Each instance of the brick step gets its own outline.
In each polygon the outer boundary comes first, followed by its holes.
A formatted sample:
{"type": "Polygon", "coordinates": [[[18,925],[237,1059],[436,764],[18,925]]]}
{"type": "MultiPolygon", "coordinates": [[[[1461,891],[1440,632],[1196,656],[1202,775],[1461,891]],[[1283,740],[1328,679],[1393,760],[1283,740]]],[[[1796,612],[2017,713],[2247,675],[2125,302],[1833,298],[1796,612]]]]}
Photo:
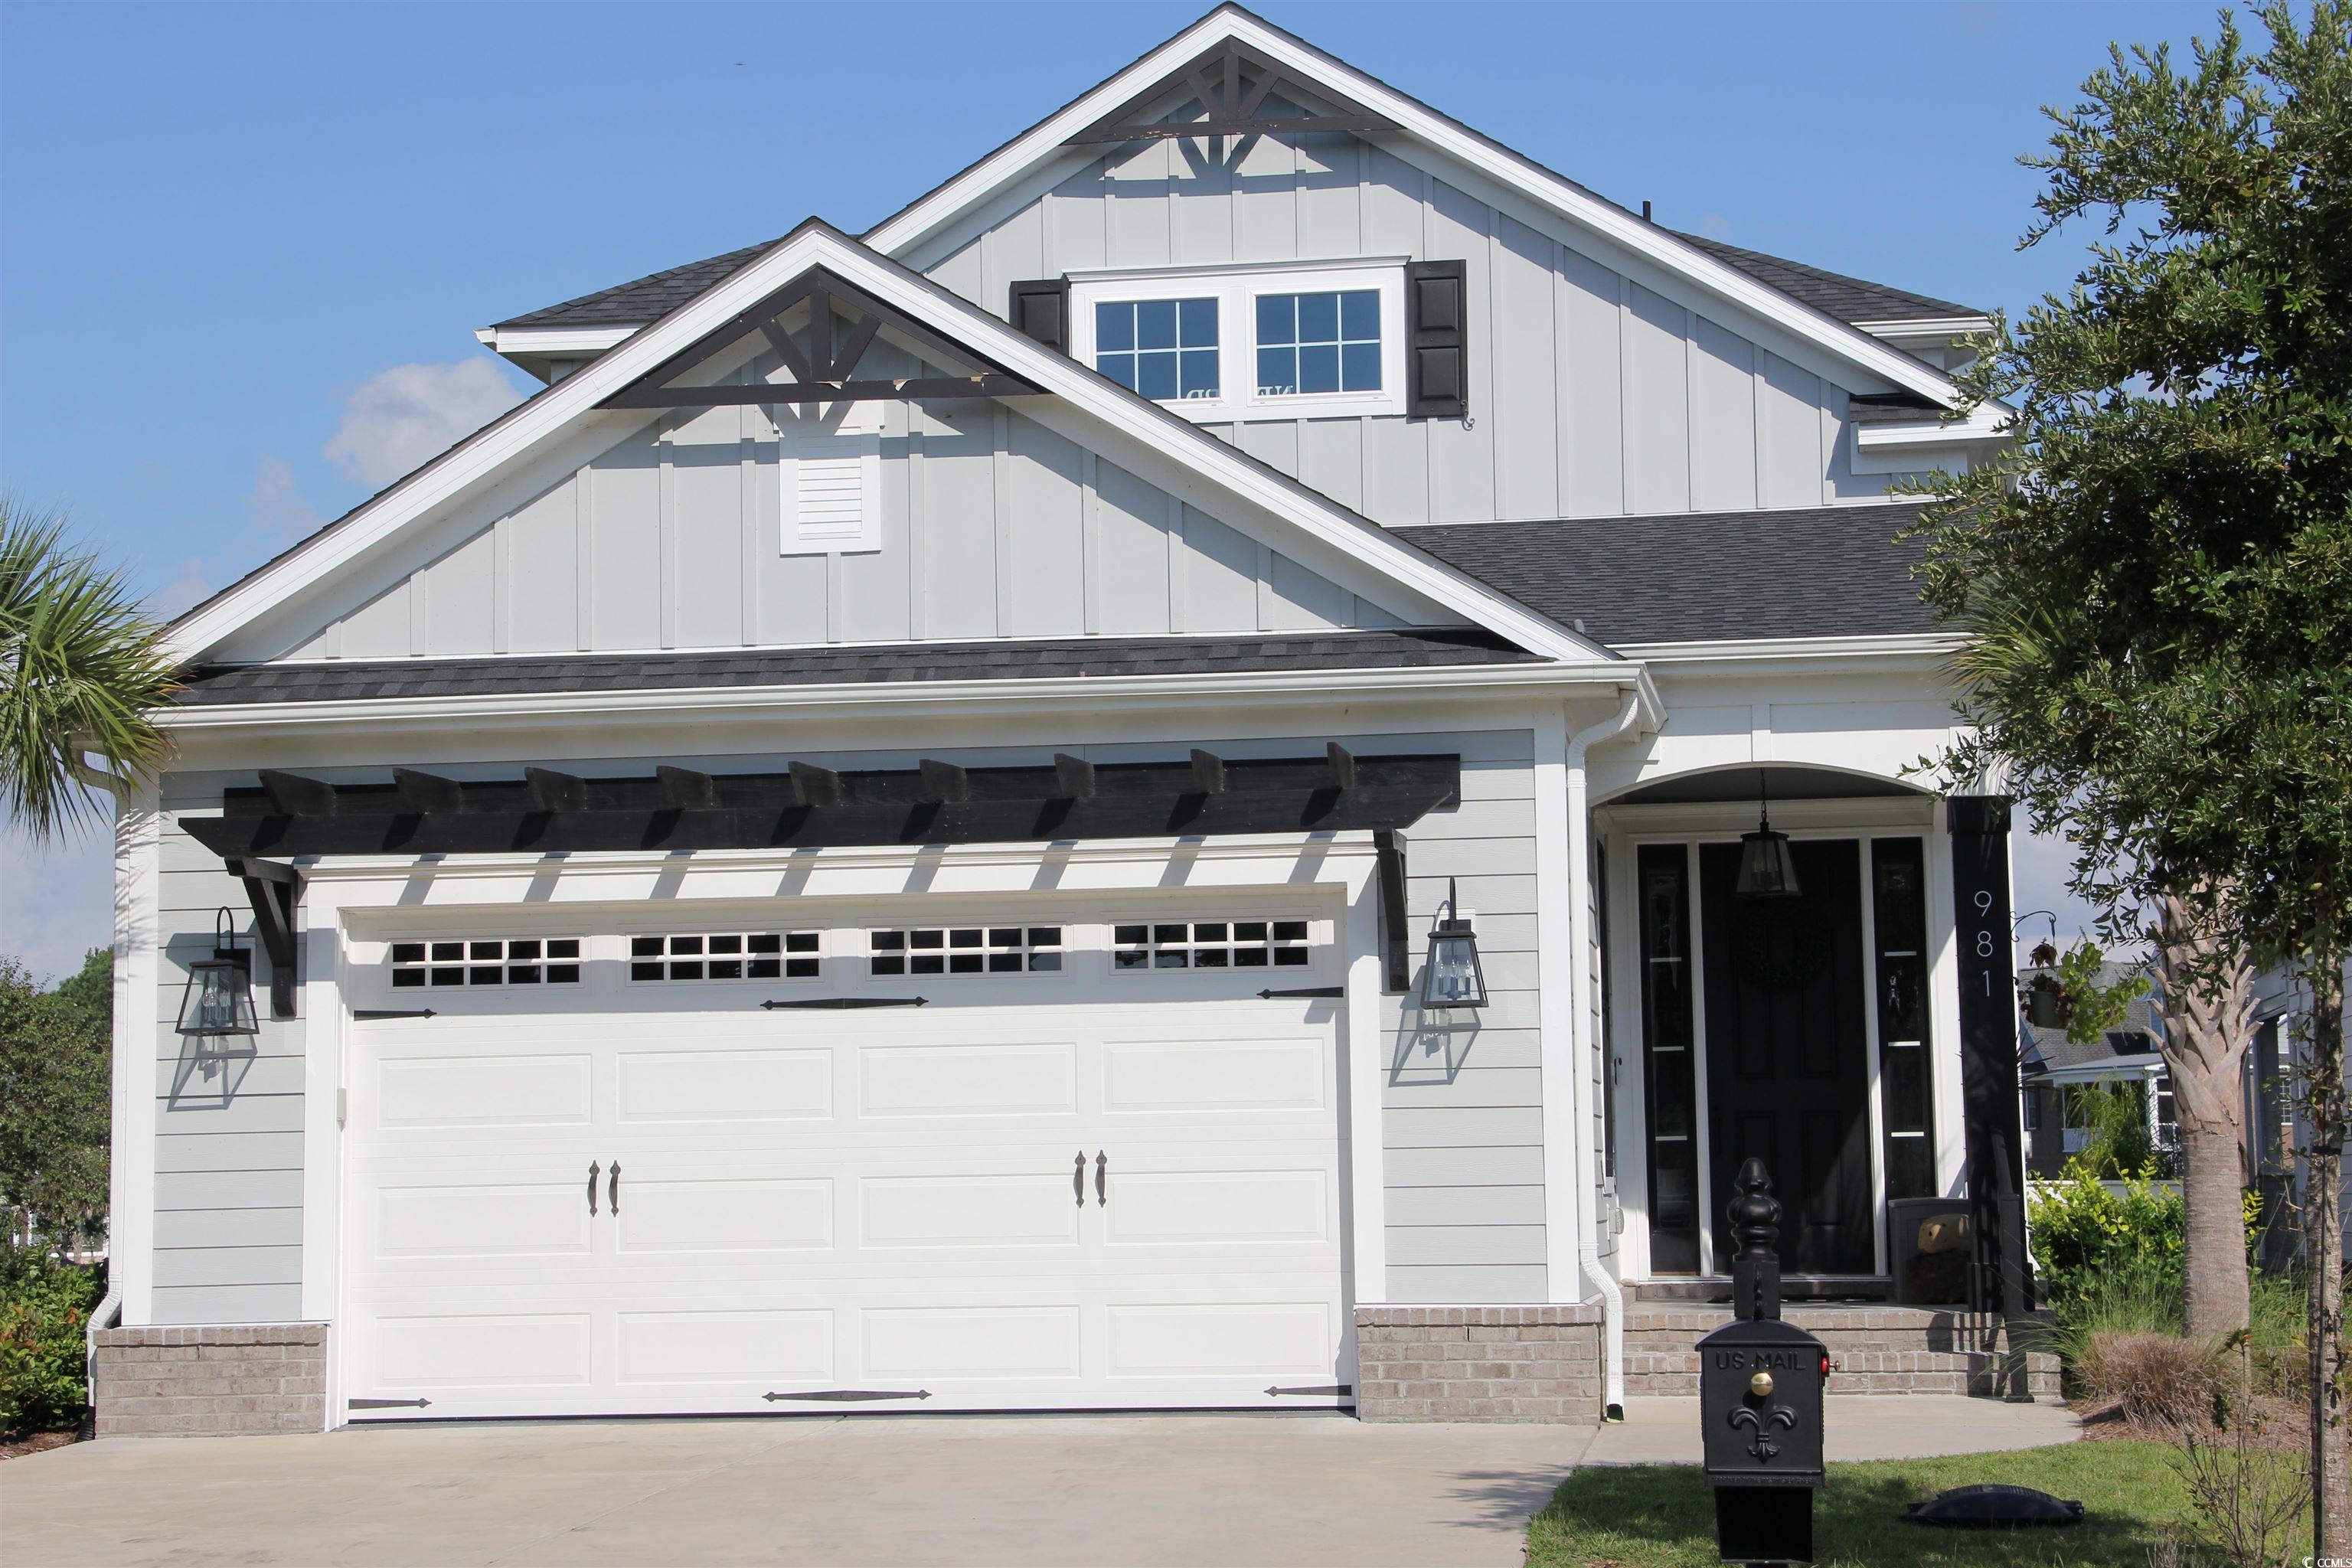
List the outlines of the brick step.
{"type": "MultiPolygon", "coordinates": [[[[1832,1360],[1832,1391],[1873,1394],[1932,1393],[1990,1396],[2021,1392],[2042,1397],[2059,1394],[2059,1362],[2052,1352],[2012,1351],[2000,1316],[1960,1310],[1886,1306],[1798,1306],[1784,1310],[1785,1320],[1822,1340],[1832,1360]]],[[[1624,1340],[1627,1395],[1695,1395],[1698,1391],[1697,1339],[1732,1321],[1731,1309],[1718,1305],[1635,1305],[1627,1314],[1624,1340]]]]}

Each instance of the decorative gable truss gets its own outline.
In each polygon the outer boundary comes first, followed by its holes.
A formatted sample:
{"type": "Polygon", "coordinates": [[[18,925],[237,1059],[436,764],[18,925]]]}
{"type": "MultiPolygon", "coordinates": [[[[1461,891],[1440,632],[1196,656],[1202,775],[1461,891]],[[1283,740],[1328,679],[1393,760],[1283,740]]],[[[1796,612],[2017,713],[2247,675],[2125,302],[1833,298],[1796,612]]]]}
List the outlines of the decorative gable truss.
{"type": "Polygon", "coordinates": [[[797,646],[950,638],[1165,635],[1402,625],[1476,626],[1538,655],[1584,663],[1611,655],[1097,374],[826,226],[811,221],[753,262],[174,624],[173,651],[190,662],[797,646]],[[778,542],[778,455],[793,436],[853,439],[860,485],[884,453],[879,520],[820,495],[799,565],[789,531],[778,542]]]}
{"type": "Polygon", "coordinates": [[[1310,84],[1241,38],[1230,35],[1066,140],[1068,146],[1171,138],[1396,130],[1396,122],[1319,84],[1310,84]],[[1179,112],[1189,103],[1198,103],[1202,117],[1178,116],[1164,106],[1169,95],[1178,91],[1190,95],[1175,106],[1179,112]],[[1319,98],[1333,106],[1320,112],[1303,107],[1319,98]]]}

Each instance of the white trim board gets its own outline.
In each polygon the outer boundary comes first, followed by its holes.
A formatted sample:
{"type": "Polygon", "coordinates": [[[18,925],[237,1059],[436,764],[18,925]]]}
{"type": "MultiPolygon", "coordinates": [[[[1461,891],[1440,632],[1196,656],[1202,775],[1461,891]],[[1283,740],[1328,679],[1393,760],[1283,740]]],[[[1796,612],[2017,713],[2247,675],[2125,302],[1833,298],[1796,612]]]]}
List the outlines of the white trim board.
{"type": "Polygon", "coordinates": [[[1206,508],[1297,541],[1301,563],[1316,570],[1331,556],[1342,557],[1540,656],[1579,661],[1614,656],[1236,450],[1169,411],[1135,395],[1012,330],[1006,323],[814,219],[758,258],[594,362],[544,391],[346,516],[173,624],[166,646],[174,659],[194,661],[237,630],[371,553],[405,528],[463,502],[593,416],[602,401],[808,270],[820,266],[1042,388],[1048,395],[1018,400],[1050,428],[1082,418],[1090,438],[1150,451],[1192,484],[1222,499],[1206,508]]]}

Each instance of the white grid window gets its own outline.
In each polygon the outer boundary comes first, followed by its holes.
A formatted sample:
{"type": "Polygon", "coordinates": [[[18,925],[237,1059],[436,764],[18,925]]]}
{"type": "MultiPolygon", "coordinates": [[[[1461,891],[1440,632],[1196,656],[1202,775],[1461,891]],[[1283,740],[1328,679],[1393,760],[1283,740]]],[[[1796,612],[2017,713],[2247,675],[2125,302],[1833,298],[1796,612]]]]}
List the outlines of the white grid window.
{"type": "Polygon", "coordinates": [[[396,990],[578,984],[582,978],[582,938],[568,937],[529,939],[457,939],[392,942],[392,984],[396,990]]]}
{"type": "Polygon", "coordinates": [[[1118,972],[1178,969],[1215,970],[1305,967],[1310,963],[1309,923],[1302,920],[1249,920],[1118,924],[1114,927],[1113,968],[1118,972]]]}
{"type": "Polygon", "coordinates": [[[1063,930],[1057,926],[990,926],[986,927],[876,930],[870,933],[870,973],[878,977],[998,974],[1059,972],[1063,967],[1063,930]]]}
{"type": "Polygon", "coordinates": [[[675,933],[630,937],[630,978],[633,983],[688,983],[784,979],[811,981],[820,976],[821,962],[818,932],[810,931],[783,932],[675,933]]]}

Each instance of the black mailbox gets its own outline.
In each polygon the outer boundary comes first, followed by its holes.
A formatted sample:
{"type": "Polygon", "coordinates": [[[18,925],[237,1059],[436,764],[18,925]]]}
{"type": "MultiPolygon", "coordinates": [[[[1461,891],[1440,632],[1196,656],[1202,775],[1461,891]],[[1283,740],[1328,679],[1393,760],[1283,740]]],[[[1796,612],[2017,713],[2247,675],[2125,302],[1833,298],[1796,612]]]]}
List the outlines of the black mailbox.
{"type": "Polygon", "coordinates": [[[1729,1214],[1740,1248],[1733,1257],[1736,1320],[1698,1341],[1705,1479],[1715,1490],[1720,1558],[1731,1563],[1798,1563],[1812,1562],[1812,1490],[1824,1485],[1823,1396],[1830,1360],[1822,1341],[1780,1320],[1777,1236],[1780,1205],[1771,1197],[1769,1177],[1760,1161],[1750,1159],[1740,1169],[1729,1214]]]}

